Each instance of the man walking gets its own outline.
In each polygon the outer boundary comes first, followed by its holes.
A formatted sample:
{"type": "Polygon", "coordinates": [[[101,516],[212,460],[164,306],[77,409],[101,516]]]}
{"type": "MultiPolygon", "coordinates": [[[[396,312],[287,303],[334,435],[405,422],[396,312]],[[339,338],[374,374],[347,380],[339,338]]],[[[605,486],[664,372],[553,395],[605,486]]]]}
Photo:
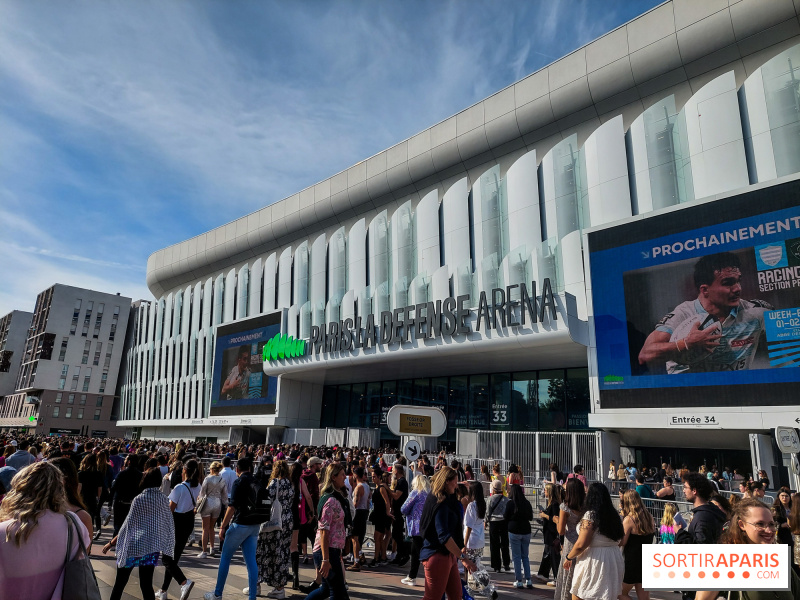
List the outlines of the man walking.
{"type": "Polygon", "coordinates": [[[248,574],[248,592],[249,600],[255,600],[258,589],[258,567],[256,559],[256,549],[260,526],[260,521],[252,516],[255,503],[254,478],[252,472],[253,464],[252,459],[245,457],[237,462],[236,471],[239,476],[233,483],[230,504],[227,508],[219,534],[223,544],[218,572],[218,576],[215,590],[204,595],[204,600],[221,600],[231,561],[235,552],[241,547],[248,574]]]}

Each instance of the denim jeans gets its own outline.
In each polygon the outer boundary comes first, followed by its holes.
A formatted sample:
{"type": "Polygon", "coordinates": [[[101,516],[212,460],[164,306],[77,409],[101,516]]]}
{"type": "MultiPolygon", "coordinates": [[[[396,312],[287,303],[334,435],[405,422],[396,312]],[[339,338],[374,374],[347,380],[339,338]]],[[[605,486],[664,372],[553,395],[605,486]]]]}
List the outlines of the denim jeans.
{"type": "Polygon", "coordinates": [[[260,525],[240,525],[233,522],[227,529],[221,553],[216,586],[214,593],[218,596],[222,596],[230,565],[234,553],[241,547],[248,574],[249,594],[249,600],[256,600],[256,596],[258,580],[258,568],[256,560],[256,549],[260,525]]]}
{"type": "Polygon", "coordinates": [[[509,532],[509,539],[514,567],[516,581],[523,581],[523,569],[524,571],[524,580],[531,579],[529,556],[529,549],[531,534],[515,534],[509,532]]]}
{"type": "MultiPolygon", "coordinates": [[[[336,548],[329,548],[328,552],[330,564],[330,569],[327,577],[323,578],[320,587],[311,592],[305,600],[321,600],[325,599],[336,600],[349,600],[349,595],[345,587],[344,575],[342,571],[341,550],[336,548]]],[[[319,569],[322,563],[322,554],[321,550],[314,550],[313,555],[315,566],[319,569]]]]}

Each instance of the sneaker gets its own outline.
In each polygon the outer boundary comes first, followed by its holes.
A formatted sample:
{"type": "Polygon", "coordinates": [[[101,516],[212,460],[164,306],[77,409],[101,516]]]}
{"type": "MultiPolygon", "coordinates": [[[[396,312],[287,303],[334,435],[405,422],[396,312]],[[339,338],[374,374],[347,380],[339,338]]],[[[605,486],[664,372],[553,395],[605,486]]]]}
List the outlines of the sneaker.
{"type": "Polygon", "coordinates": [[[413,579],[407,576],[401,580],[401,583],[408,586],[416,586],[416,579],[413,579]]]}
{"type": "Polygon", "coordinates": [[[155,596],[156,600],[168,600],[168,595],[166,591],[165,591],[160,590],[156,591],[155,596]]]}
{"type": "Polygon", "coordinates": [[[285,590],[282,587],[280,590],[274,589],[267,593],[266,597],[281,600],[286,598],[285,590]]]}
{"type": "Polygon", "coordinates": [[[510,572],[511,569],[510,566],[505,566],[504,569],[505,572],[510,572]]]}
{"type": "Polygon", "coordinates": [[[210,558],[214,558],[216,557],[216,553],[215,549],[212,548],[209,553],[208,555],[210,558]]]}
{"type": "Polygon", "coordinates": [[[300,586],[300,591],[305,594],[309,594],[320,586],[318,585],[315,580],[314,582],[307,586],[301,585],[300,586]]]}
{"type": "Polygon", "coordinates": [[[387,555],[387,559],[391,561],[392,560],[394,560],[396,556],[396,552],[389,552],[387,555]]]}
{"type": "Polygon", "coordinates": [[[186,582],[181,588],[180,600],[187,600],[194,585],[194,581],[189,579],[188,578],[186,582]]]}
{"type": "Polygon", "coordinates": [[[550,587],[555,587],[556,585],[556,581],[554,580],[549,580],[546,585],[550,587]]]}
{"type": "Polygon", "coordinates": [[[377,566],[386,566],[389,564],[388,560],[383,560],[379,562],[378,561],[377,566]]]}
{"type": "Polygon", "coordinates": [[[218,596],[212,591],[204,594],[203,599],[206,600],[222,600],[222,596],[218,596]]]}
{"type": "Polygon", "coordinates": [[[513,587],[518,588],[522,588],[524,587],[524,583],[521,581],[516,581],[513,583],[513,587]]]}
{"type": "Polygon", "coordinates": [[[200,551],[202,552],[198,553],[197,558],[204,559],[208,557],[208,553],[205,551],[200,551]]]}
{"type": "Polygon", "coordinates": [[[532,589],[533,587],[533,585],[532,580],[528,579],[525,583],[525,587],[528,589],[532,589]]]}
{"type": "MultiPolygon", "coordinates": [[[[261,585],[262,584],[258,583],[256,589],[256,595],[261,595],[261,585]]],[[[247,596],[249,595],[249,587],[242,589],[243,594],[247,596]]]]}

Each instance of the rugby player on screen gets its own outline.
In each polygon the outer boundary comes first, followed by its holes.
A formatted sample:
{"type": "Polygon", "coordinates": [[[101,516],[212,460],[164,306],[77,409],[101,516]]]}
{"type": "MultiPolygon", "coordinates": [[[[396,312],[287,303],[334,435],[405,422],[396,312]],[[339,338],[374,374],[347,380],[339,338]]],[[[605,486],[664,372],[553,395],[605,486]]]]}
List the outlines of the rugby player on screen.
{"type": "Polygon", "coordinates": [[[698,298],[681,303],[661,320],[646,340],[638,357],[639,363],[666,362],[666,369],[669,374],[750,369],[761,336],[764,330],[764,311],[773,308],[760,300],[749,301],[741,299],[741,263],[736,255],[725,252],[704,256],[694,266],[694,282],[698,290],[698,298]]]}

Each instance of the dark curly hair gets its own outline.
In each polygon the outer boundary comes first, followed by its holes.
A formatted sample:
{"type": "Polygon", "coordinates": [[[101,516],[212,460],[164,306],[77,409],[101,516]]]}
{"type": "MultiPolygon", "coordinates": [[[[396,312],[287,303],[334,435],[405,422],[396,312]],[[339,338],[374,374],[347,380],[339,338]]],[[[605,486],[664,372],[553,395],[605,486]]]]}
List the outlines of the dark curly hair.
{"type": "Polygon", "coordinates": [[[609,491],[603,483],[595,482],[590,485],[584,502],[583,509],[585,515],[591,512],[594,514],[594,524],[598,529],[600,533],[613,540],[618,541],[623,537],[624,533],[621,517],[613,505],[609,491]]]}

